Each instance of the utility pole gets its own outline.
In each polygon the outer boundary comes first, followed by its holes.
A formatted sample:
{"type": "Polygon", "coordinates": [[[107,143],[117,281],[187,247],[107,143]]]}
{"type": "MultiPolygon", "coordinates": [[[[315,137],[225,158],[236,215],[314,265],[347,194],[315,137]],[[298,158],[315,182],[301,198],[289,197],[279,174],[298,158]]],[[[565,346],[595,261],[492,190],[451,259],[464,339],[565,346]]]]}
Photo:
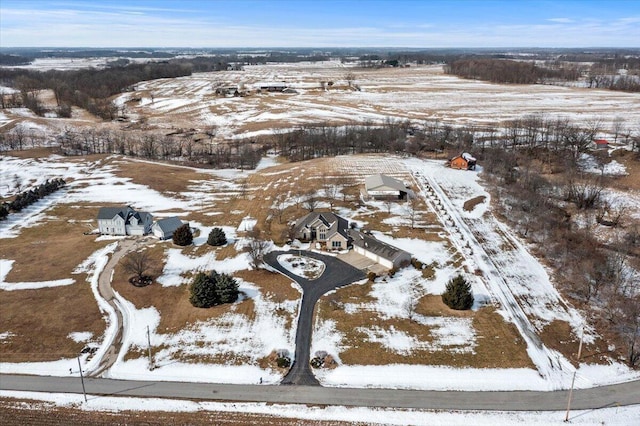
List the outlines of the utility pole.
{"type": "MultiPolygon", "coordinates": [[[[573,389],[577,372],[577,367],[574,371],[568,398],[566,415],[564,422],[568,422],[569,420],[570,407],[571,403],[573,389]]],[[[581,333],[577,357],[578,369],[579,367],[579,361],[580,361],[583,342],[584,330],[584,323],[582,329],[581,333]]]]}
{"type": "Polygon", "coordinates": [[[79,354],[77,357],[77,360],[79,368],[81,380],[83,390],[83,394],[85,402],[87,402],[87,398],[86,393],[84,381],[82,367],[80,361],[79,354]]]}
{"type": "Polygon", "coordinates": [[[150,339],[150,331],[149,326],[147,326],[147,330],[148,346],[148,356],[149,360],[150,370],[153,370],[154,366],[153,365],[151,350],[150,339]]]}

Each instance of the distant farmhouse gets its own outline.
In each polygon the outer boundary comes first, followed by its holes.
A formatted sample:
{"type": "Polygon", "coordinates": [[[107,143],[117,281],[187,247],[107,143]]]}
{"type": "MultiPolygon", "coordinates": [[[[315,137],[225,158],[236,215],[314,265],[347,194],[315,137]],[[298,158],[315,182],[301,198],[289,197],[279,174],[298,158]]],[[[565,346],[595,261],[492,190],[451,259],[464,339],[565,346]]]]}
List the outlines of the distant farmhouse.
{"type": "Polygon", "coordinates": [[[461,155],[454,157],[447,161],[446,165],[452,168],[464,170],[475,170],[477,162],[476,158],[467,153],[462,153],[461,155]]]}
{"type": "Polygon", "coordinates": [[[179,218],[175,217],[169,217],[159,220],[153,224],[152,229],[153,235],[162,240],[168,239],[172,238],[174,231],[184,224],[179,218]]]}
{"type": "Polygon", "coordinates": [[[378,174],[367,177],[365,180],[365,189],[367,197],[377,199],[405,200],[409,198],[413,198],[415,195],[412,190],[407,187],[402,181],[386,175],[381,174],[378,174]]]}
{"type": "Polygon", "coordinates": [[[594,139],[595,148],[599,150],[604,150],[608,149],[609,145],[609,144],[608,140],[604,139],[596,139],[595,141],[594,139]]]}
{"type": "Polygon", "coordinates": [[[121,236],[130,235],[145,235],[150,233],[153,219],[152,214],[145,212],[138,212],[129,206],[124,207],[104,207],[99,210],[98,215],[98,226],[100,234],[109,235],[117,235],[121,236]]]}
{"type": "Polygon", "coordinates": [[[254,85],[254,86],[258,88],[260,91],[275,92],[283,92],[288,87],[286,83],[284,82],[259,82],[254,85]]]}
{"type": "Polygon", "coordinates": [[[297,221],[294,227],[295,237],[303,241],[314,242],[322,244],[329,250],[345,250],[353,247],[355,252],[368,258],[387,268],[399,268],[407,265],[411,260],[411,254],[381,241],[370,235],[349,228],[347,220],[333,213],[327,212],[311,212],[297,221]]]}

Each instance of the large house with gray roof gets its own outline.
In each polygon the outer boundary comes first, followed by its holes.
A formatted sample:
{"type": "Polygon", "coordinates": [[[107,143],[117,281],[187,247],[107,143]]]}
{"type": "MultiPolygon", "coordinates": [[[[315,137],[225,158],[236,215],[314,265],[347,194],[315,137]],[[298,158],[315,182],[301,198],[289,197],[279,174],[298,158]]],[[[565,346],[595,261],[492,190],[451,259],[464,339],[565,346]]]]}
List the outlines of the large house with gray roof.
{"type": "Polygon", "coordinates": [[[411,254],[405,251],[377,239],[370,234],[351,229],[347,220],[333,213],[327,212],[311,212],[297,221],[294,227],[295,237],[306,242],[314,242],[324,244],[327,250],[344,250],[352,248],[355,252],[372,260],[388,269],[399,269],[411,263],[411,254]]]}
{"type": "Polygon", "coordinates": [[[294,226],[294,233],[296,238],[302,241],[316,242],[325,244],[327,249],[332,250],[343,250],[349,248],[348,224],[347,220],[331,212],[312,212],[298,220],[294,226]]]}
{"type": "Polygon", "coordinates": [[[137,212],[129,205],[124,207],[104,207],[99,210],[97,219],[98,223],[99,232],[104,235],[116,235],[120,236],[133,235],[145,235],[151,232],[151,228],[153,220],[153,216],[147,212],[137,212]]]}

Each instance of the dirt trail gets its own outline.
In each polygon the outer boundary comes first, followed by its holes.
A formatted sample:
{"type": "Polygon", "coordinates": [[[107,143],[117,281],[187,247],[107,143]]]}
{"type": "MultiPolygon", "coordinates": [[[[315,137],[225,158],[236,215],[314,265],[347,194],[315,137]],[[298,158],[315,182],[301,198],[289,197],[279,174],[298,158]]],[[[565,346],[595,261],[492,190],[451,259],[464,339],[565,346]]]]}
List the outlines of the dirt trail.
{"type": "Polygon", "coordinates": [[[96,368],[92,371],[87,372],[88,376],[96,377],[111,367],[116,361],[122,345],[123,331],[123,317],[122,310],[111,286],[112,275],[115,267],[122,258],[128,253],[138,248],[147,242],[148,238],[142,239],[125,239],[121,241],[101,273],[98,282],[98,292],[113,309],[115,313],[116,331],[107,350],[99,361],[96,368]]]}

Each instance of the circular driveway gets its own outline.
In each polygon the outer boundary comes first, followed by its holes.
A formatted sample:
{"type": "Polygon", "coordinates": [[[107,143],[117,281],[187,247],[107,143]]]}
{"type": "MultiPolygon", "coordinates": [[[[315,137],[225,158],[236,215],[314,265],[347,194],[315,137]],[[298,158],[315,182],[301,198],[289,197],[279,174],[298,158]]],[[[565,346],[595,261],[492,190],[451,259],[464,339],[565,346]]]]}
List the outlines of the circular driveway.
{"type": "Polygon", "coordinates": [[[281,384],[314,385],[320,385],[313,374],[309,363],[314,307],[321,296],[330,291],[366,278],[364,272],[334,257],[304,250],[290,250],[288,251],[276,251],[266,254],[263,259],[268,265],[297,282],[303,290],[303,294],[296,334],[296,345],[294,362],[289,372],[283,380],[281,384]],[[290,254],[308,257],[322,261],[325,265],[325,269],[321,276],[313,280],[294,274],[282,266],[277,259],[279,255],[290,254]]]}

